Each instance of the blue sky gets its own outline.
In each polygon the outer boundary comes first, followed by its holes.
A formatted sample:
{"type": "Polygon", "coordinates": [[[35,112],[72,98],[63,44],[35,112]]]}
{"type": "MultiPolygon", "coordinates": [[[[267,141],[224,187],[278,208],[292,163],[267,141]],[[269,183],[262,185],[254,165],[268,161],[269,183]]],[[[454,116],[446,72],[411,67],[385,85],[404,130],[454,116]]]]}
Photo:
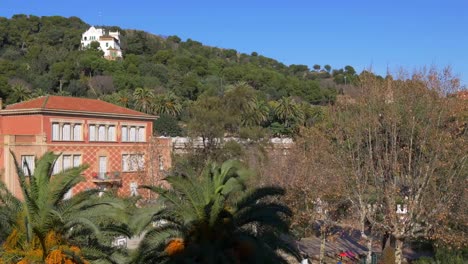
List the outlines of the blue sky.
{"type": "Polygon", "coordinates": [[[254,51],[287,64],[325,65],[330,64],[334,69],[352,65],[359,71],[371,67],[377,74],[385,74],[388,68],[394,72],[402,67],[409,71],[423,67],[434,65],[440,68],[449,65],[453,68],[453,72],[460,75],[464,83],[468,83],[468,0],[351,0],[338,0],[334,1],[318,0],[279,0],[195,1],[169,0],[127,1],[108,0],[92,1],[87,0],[75,1],[51,0],[0,0],[0,16],[9,17],[17,13],[45,16],[51,15],[76,16],[93,25],[115,25],[125,28],[139,29],[162,35],[177,35],[183,39],[191,38],[207,45],[236,49],[241,52],[249,53],[254,51]]]}

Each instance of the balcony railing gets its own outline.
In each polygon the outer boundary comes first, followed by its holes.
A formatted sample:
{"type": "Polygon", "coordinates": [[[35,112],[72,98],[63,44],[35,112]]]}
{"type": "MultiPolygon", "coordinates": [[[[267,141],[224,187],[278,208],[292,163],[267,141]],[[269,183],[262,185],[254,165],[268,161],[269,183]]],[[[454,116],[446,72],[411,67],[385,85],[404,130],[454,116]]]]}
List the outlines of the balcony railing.
{"type": "Polygon", "coordinates": [[[112,172],[93,172],[92,174],[93,178],[92,181],[97,184],[117,185],[121,185],[121,181],[120,172],[116,171],[112,172]]]}

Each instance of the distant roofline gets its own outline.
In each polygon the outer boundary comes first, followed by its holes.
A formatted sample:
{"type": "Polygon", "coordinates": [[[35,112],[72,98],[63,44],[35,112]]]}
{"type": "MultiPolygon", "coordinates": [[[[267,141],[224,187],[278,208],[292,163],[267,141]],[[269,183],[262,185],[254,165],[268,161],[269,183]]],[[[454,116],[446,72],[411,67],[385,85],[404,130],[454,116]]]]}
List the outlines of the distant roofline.
{"type": "Polygon", "coordinates": [[[146,114],[138,115],[123,114],[113,113],[109,113],[85,111],[66,110],[56,109],[32,108],[30,109],[26,109],[0,110],[0,116],[14,115],[31,114],[54,114],[74,116],[85,116],[119,118],[133,119],[154,120],[158,119],[160,117],[146,114]]]}
{"type": "Polygon", "coordinates": [[[160,117],[158,116],[152,115],[141,112],[117,105],[104,101],[98,99],[84,98],[80,98],[69,96],[45,95],[46,96],[41,96],[13,104],[7,105],[5,109],[0,109],[0,115],[10,115],[33,114],[56,114],[63,115],[86,116],[94,116],[107,117],[137,119],[154,120],[160,117]],[[47,107],[48,101],[52,98],[74,99],[90,101],[94,101],[109,105],[122,109],[126,111],[122,113],[109,111],[108,112],[85,109],[76,109],[50,108],[47,107]],[[40,98],[44,98],[44,100],[40,106],[38,105],[34,107],[22,107],[23,104],[42,99],[40,98]],[[15,108],[16,104],[19,106],[15,108]],[[10,109],[11,106],[14,109],[10,109]]]}

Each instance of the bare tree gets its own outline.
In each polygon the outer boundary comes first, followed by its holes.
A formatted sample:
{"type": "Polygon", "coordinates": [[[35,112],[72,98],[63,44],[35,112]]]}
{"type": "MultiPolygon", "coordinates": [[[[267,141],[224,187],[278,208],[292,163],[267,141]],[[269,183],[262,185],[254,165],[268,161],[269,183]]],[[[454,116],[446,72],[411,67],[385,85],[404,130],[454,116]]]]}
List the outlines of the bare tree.
{"type": "Polygon", "coordinates": [[[345,182],[341,180],[341,170],[333,153],[330,145],[324,134],[315,129],[307,129],[302,132],[302,137],[297,139],[293,147],[287,150],[281,149],[274,149],[269,151],[268,160],[262,172],[262,179],[265,184],[277,184],[284,187],[287,191],[283,201],[290,206],[294,213],[291,225],[299,237],[307,237],[317,233],[321,241],[319,258],[320,263],[324,263],[326,241],[332,230],[346,214],[347,208],[345,182]]]}
{"type": "Polygon", "coordinates": [[[396,263],[402,263],[402,250],[404,241],[420,237],[432,238],[437,227],[446,222],[447,218],[455,204],[458,186],[466,182],[466,173],[464,169],[466,162],[466,153],[465,135],[455,137],[447,127],[451,120],[450,110],[454,101],[445,97],[445,90],[452,89],[457,82],[446,72],[441,75],[431,71],[427,75],[423,73],[414,74],[412,79],[380,80],[371,77],[361,80],[362,96],[354,103],[338,105],[333,109],[332,120],[338,155],[343,162],[343,167],[347,168],[352,190],[350,198],[357,207],[362,224],[367,220],[393,236],[396,240],[396,263]],[[372,203],[379,212],[371,213],[372,203]]]}

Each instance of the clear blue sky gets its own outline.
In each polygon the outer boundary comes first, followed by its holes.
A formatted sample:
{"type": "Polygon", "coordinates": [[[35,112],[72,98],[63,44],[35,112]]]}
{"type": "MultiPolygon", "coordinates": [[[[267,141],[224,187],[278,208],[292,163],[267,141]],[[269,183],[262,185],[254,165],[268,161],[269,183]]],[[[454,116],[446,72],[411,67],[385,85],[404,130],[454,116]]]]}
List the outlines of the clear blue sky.
{"type": "Polygon", "coordinates": [[[317,0],[256,0],[216,1],[172,0],[124,1],[110,0],[91,1],[87,0],[75,1],[51,0],[0,0],[0,16],[9,17],[18,13],[42,16],[56,15],[67,16],[76,16],[93,25],[115,25],[125,28],[139,29],[162,35],[177,35],[183,39],[191,38],[208,45],[236,49],[241,52],[249,53],[255,51],[263,55],[274,58],[286,64],[324,65],[329,64],[334,68],[340,68],[350,64],[360,71],[371,66],[377,74],[385,74],[388,67],[392,72],[402,67],[408,70],[433,65],[440,67],[451,65],[455,74],[460,74],[464,83],[468,83],[468,0],[339,0],[335,1],[317,0]]]}

